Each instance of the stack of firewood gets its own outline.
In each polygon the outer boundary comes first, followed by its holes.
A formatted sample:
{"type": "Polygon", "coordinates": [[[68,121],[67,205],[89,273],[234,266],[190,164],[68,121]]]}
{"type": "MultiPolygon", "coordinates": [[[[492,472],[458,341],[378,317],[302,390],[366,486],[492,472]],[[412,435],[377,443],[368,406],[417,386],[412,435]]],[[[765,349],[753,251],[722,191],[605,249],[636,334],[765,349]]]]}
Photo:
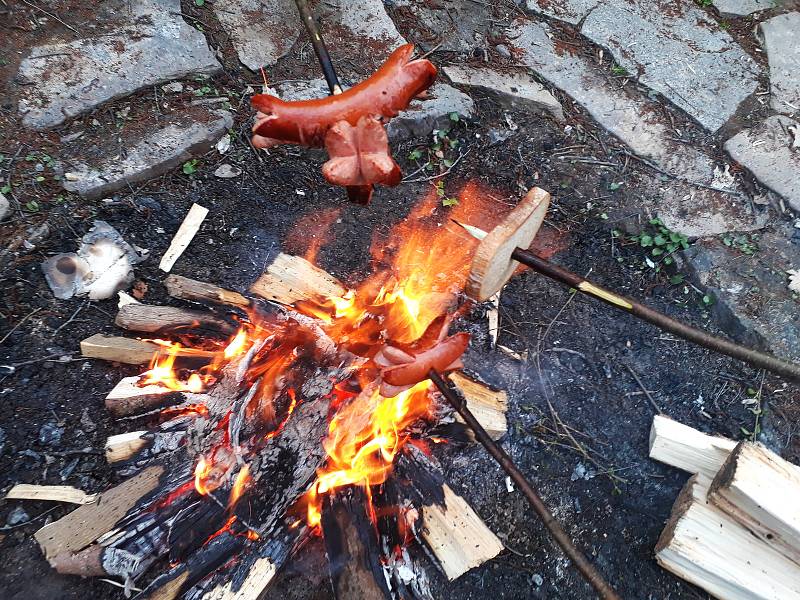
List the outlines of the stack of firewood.
{"type": "Polygon", "coordinates": [[[738,442],[708,435],[665,417],[657,416],[653,423],[650,440],[650,457],[693,474],[675,502],[670,518],[656,546],[656,558],[661,566],[704,589],[714,596],[723,599],[742,599],[787,600],[800,598],[800,469],[758,443],[738,442]]]}

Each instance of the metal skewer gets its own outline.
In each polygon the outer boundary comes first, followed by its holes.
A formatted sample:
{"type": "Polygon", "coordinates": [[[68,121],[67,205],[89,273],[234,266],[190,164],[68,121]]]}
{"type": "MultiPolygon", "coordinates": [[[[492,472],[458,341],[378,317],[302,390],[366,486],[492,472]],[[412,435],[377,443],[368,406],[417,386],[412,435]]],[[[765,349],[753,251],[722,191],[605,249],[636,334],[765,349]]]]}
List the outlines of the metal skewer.
{"type": "Polygon", "coordinates": [[[763,369],[794,380],[800,380],[800,365],[786,361],[766,353],[751,349],[676,320],[643,304],[598,285],[526,249],[530,246],[543,219],[549,202],[549,194],[535,187],[504,221],[490,232],[486,232],[476,227],[456,222],[475,238],[481,240],[481,244],[476,251],[467,291],[474,298],[483,301],[499,290],[520,263],[552,279],[650,323],[677,336],[713,351],[730,356],[758,368],[763,369]]]}
{"type": "Polygon", "coordinates": [[[595,590],[600,598],[611,600],[620,600],[620,598],[610,585],[576,546],[546,506],[535,489],[516,466],[509,455],[495,443],[467,407],[464,401],[433,368],[427,375],[474,433],[476,438],[505,471],[523,493],[551,535],[586,580],[595,590]]]}

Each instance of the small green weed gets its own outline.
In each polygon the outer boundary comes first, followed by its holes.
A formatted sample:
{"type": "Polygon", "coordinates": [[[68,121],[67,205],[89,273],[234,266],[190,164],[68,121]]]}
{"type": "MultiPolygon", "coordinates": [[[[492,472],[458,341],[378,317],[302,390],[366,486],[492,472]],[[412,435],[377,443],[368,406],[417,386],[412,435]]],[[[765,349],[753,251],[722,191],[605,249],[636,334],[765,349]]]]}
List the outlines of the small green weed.
{"type": "Polygon", "coordinates": [[[725,246],[736,249],[744,254],[751,256],[755,254],[759,249],[758,242],[758,236],[755,234],[743,234],[737,235],[727,234],[722,237],[722,241],[725,246]]]}
{"type": "Polygon", "coordinates": [[[447,207],[455,206],[459,204],[458,198],[453,197],[447,197],[444,187],[444,181],[440,179],[441,180],[436,181],[434,185],[436,192],[437,196],[441,199],[442,206],[447,207]]]}
{"type": "Polygon", "coordinates": [[[454,153],[460,144],[460,140],[456,137],[454,130],[463,122],[457,112],[452,112],[449,116],[452,127],[445,129],[435,129],[432,134],[432,141],[427,147],[419,146],[413,149],[408,155],[409,160],[415,161],[425,171],[430,173],[443,172],[454,164],[454,153]]]}
{"type": "Polygon", "coordinates": [[[628,74],[627,70],[623,67],[619,65],[616,64],[611,67],[611,70],[614,75],[621,76],[627,76],[628,74]]]}
{"type": "Polygon", "coordinates": [[[196,159],[191,159],[183,164],[182,169],[183,173],[188,176],[195,174],[198,170],[197,166],[198,160],[196,159]]]}

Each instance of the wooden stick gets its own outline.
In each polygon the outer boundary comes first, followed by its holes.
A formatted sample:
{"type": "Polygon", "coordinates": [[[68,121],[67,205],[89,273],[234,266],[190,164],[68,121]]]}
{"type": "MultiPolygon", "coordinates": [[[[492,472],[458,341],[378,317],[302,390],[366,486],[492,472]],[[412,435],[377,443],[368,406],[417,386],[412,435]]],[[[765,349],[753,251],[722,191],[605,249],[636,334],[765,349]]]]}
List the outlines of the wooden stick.
{"type": "Polygon", "coordinates": [[[191,207],[172,240],[167,250],[161,259],[159,267],[162,271],[170,272],[174,264],[191,242],[198,231],[209,211],[205,208],[195,203],[191,207]]]}
{"type": "Polygon", "coordinates": [[[116,523],[143,497],[157,488],[164,471],[162,466],[151,466],[135,476],[101,494],[96,502],[82,506],[58,520],[39,529],[34,536],[49,561],[61,554],[72,554],[82,549],[113,528],[116,523]]]}
{"type": "Polygon", "coordinates": [[[729,456],[709,488],[708,499],[712,504],[744,526],[766,544],[773,546],[800,567],[800,468],[760,445],[741,441],[729,456]]]}
{"type": "Polygon", "coordinates": [[[663,567],[684,579],[699,586],[718,598],[729,600],[797,600],[800,596],[800,568],[772,546],[765,544],[739,523],[706,501],[707,487],[702,475],[694,475],[682,490],[673,507],[672,514],[655,548],[657,562],[663,567]]]}
{"type": "Polygon", "coordinates": [[[17,484],[4,496],[6,500],[16,499],[41,501],[42,500],[64,502],[82,505],[94,502],[97,498],[97,494],[88,494],[81,490],[71,486],[40,485],[22,484],[17,484]]]}
{"type": "Polygon", "coordinates": [[[175,298],[196,302],[203,302],[242,307],[247,307],[251,304],[250,300],[239,293],[216,286],[212,284],[187,278],[182,276],[173,274],[168,276],[164,282],[169,295],[175,298]]]}
{"type": "Polygon", "coordinates": [[[250,291],[263,298],[285,305],[291,305],[298,301],[319,301],[334,297],[342,297],[346,291],[343,285],[334,277],[301,257],[279,253],[264,274],[251,286],[250,291]]]}
{"type": "Polygon", "coordinates": [[[227,335],[233,334],[237,330],[233,324],[206,311],[196,311],[174,307],[139,304],[129,304],[120,308],[115,320],[115,325],[128,330],[157,334],[164,333],[190,333],[198,330],[227,335]]]}
{"type": "Polygon", "coordinates": [[[142,387],[138,387],[139,376],[132,376],[122,379],[109,393],[105,399],[105,407],[117,418],[137,414],[172,405],[180,404],[184,399],[183,393],[174,391],[159,385],[149,385],[142,387]]]}
{"type": "Polygon", "coordinates": [[[380,560],[381,552],[376,530],[367,513],[367,498],[362,488],[349,487],[337,490],[333,497],[329,496],[324,501],[321,519],[321,525],[328,561],[331,583],[335,600],[387,600],[391,597],[380,560]]]}

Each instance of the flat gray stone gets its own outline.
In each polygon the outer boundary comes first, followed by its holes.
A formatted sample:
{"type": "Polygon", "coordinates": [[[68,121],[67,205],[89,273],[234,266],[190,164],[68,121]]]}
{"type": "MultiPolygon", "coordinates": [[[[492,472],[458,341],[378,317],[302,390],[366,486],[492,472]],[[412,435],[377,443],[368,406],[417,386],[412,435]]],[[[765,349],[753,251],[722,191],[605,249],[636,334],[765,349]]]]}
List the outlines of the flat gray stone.
{"type": "Polygon", "coordinates": [[[573,24],[577,24],[594,8],[600,3],[600,0],[527,0],[527,6],[529,10],[566,22],[573,24]]]}
{"type": "MultiPolygon", "coordinates": [[[[547,25],[519,20],[509,32],[509,37],[521,52],[520,57],[523,63],[551,84],[568,94],[592,116],[599,124],[622,141],[635,154],[652,162],[664,171],[689,181],[706,185],[715,185],[715,160],[695,147],[674,141],[669,123],[665,123],[652,102],[609,85],[592,60],[558,50],[550,36],[552,32],[547,25]]],[[[662,200],[657,207],[660,216],[674,230],[692,236],[713,235],[732,230],[748,230],[763,227],[765,216],[753,216],[744,197],[700,188],[678,180],[670,180],[659,186],[662,200]]]]}
{"type": "Polygon", "coordinates": [[[776,16],[764,22],[759,25],[759,32],[768,55],[770,72],[771,106],[775,111],[789,115],[800,113],[800,13],[794,12],[776,16]]]}
{"type": "Polygon", "coordinates": [[[222,26],[228,34],[241,62],[250,70],[257,71],[262,67],[272,66],[282,57],[287,54],[304,29],[295,3],[291,0],[216,0],[210,5],[222,26]]]}
{"type": "Polygon", "coordinates": [[[660,93],[711,132],[716,131],[732,117],[742,101],[754,92],[758,84],[759,69],[751,57],[713,20],[690,0],[671,3],[672,10],[655,9],[651,0],[609,0],[600,4],[589,13],[583,23],[581,33],[596,43],[608,48],[616,61],[643,84],[660,93]]]}
{"type": "Polygon", "coordinates": [[[713,0],[713,4],[723,16],[746,16],[759,11],[770,9],[775,7],[775,0],[713,0]]]}
{"type": "Polygon", "coordinates": [[[382,0],[360,0],[356,2],[349,0],[340,0],[338,19],[339,23],[351,31],[355,35],[375,41],[384,43],[389,53],[399,46],[406,43],[405,39],[398,31],[394,23],[387,13],[382,0]]]}
{"type": "Polygon", "coordinates": [[[109,15],[108,34],[66,42],[57,41],[34,47],[20,65],[18,79],[31,83],[22,87],[19,108],[25,126],[40,129],[55,126],[70,118],[91,110],[104,102],[128,95],[140,89],[190,75],[215,73],[222,68],[209,48],[203,34],[188,25],[180,15],[180,0],[142,0],[135,2],[116,1],[105,4],[102,14],[109,15]]]}
{"type": "Polygon", "coordinates": [[[448,126],[450,122],[450,114],[457,113],[462,117],[472,118],[475,113],[474,101],[468,95],[449,85],[440,82],[434,84],[428,91],[429,97],[423,100],[414,100],[407,110],[403,111],[388,123],[387,132],[391,141],[395,142],[413,138],[426,137],[435,129],[442,129],[448,126]]]}
{"type": "Polygon", "coordinates": [[[98,198],[137,183],[146,181],[162,174],[185,162],[194,156],[205,152],[212,148],[218,139],[234,125],[232,115],[226,111],[214,111],[205,115],[204,120],[195,113],[182,113],[170,124],[154,130],[138,140],[123,140],[122,145],[127,149],[125,158],[116,155],[111,149],[106,153],[100,153],[104,158],[91,164],[78,160],[72,161],[66,166],[70,176],[65,175],[64,187],[69,191],[76,192],[88,199],[98,198]]]}
{"type": "Polygon", "coordinates": [[[700,287],[714,296],[716,300],[711,309],[725,332],[749,345],[763,348],[789,360],[800,360],[800,313],[797,301],[788,289],[787,271],[800,266],[800,239],[792,239],[793,230],[791,225],[761,234],[756,240],[759,248],[751,257],[737,250],[735,240],[729,248],[718,239],[698,242],[683,253],[687,269],[700,287]]]}
{"type": "Polygon", "coordinates": [[[785,116],[777,115],[768,118],[756,128],[743,131],[727,141],[723,146],[733,159],[743,165],[764,185],[785,198],[794,210],[800,211],[800,123],[785,116]]]}
{"type": "Polygon", "coordinates": [[[413,32],[414,40],[426,49],[436,46],[441,50],[461,52],[469,52],[478,47],[485,47],[493,16],[490,2],[467,0],[428,1],[410,0],[394,0],[395,18],[403,18],[407,25],[413,32]]]}
{"type": "Polygon", "coordinates": [[[456,85],[479,89],[493,96],[505,107],[527,110],[538,112],[547,111],[558,121],[563,121],[564,117],[562,107],[558,100],[537,81],[527,73],[502,73],[489,68],[449,66],[444,68],[445,75],[456,85]]]}

